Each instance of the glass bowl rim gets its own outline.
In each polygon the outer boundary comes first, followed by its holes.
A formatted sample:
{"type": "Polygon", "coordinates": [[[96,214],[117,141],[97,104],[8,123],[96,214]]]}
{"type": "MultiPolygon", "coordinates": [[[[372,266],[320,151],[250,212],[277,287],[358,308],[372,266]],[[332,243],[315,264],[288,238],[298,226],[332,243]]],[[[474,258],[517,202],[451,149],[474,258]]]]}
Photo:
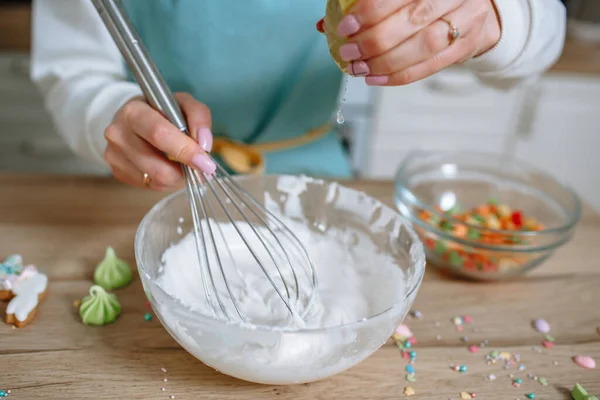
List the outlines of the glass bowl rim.
{"type": "Polygon", "coordinates": [[[175,198],[186,194],[186,189],[181,189],[162,198],[147,212],[138,226],[134,239],[134,249],[137,268],[140,275],[145,274],[149,284],[170,300],[176,303],[199,319],[218,324],[234,326],[238,328],[267,332],[279,332],[294,334],[311,334],[344,329],[356,328],[381,318],[400,306],[420,287],[426,270],[426,257],[423,243],[408,219],[403,216],[398,210],[388,206],[378,199],[362,191],[345,186],[334,180],[309,177],[302,175],[271,174],[267,175],[254,175],[234,176],[233,178],[239,181],[272,178],[302,179],[323,185],[337,184],[342,188],[351,192],[364,195],[375,201],[383,208],[388,210],[404,223],[408,233],[416,246],[416,263],[412,264],[416,271],[415,281],[403,297],[395,302],[389,307],[364,319],[344,324],[321,328],[298,329],[278,328],[262,325],[246,324],[236,321],[231,322],[190,310],[188,306],[165,291],[146,275],[142,254],[142,239],[153,217],[175,198]]]}
{"type": "MultiPolygon", "coordinates": [[[[423,202],[408,189],[405,183],[407,181],[406,174],[402,174],[415,157],[422,155],[446,155],[470,157],[496,157],[494,158],[504,157],[497,154],[472,151],[431,151],[417,150],[409,153],[398,168],[394,178],[394,188],[403,187],[416,201],[407,200],[413,205],[424,210],[438,217],[448,220],[452,223],[460,224],[481,232],[489,232],[504,235],[530,237],[540,237],[546,235],[569,233],[577,224],[580,220],[582,212],[582,203],[580,198],[572,188],[539,168],[527,162],[515,157],[506,157],[514,165],[518,165],[520,169],[524,168],[527,171],[533,172],[551,181],[559,188],[568,194],[574,203],[573,210],[563,208],[569,218],[565,223],[556,227],[544,229],[540,231],[519,231],[487,228],[474,225],[457,219],[437,210],[429,205],[423,202]]],[[[442,236],[448,238],[457,238],[456,236],[450,235],[438,229],[434,228],[428,230],[438,233],[442,236]]],[[[421,226],[416,220],[420,221],[420,219],[411,217],[405,217],[421,226]]],[[[399,199],[395,193],[395,197],[397,201],[406,202],[405,198],[399,199]]],[[[503,246],[491,246],[491,247],[503,249],[503,246]]],[[[555,243],[559,243],[563,240],[559,239],[555,243]]],[[[479,242],[466,242],[470,244],[479,242]]]]}

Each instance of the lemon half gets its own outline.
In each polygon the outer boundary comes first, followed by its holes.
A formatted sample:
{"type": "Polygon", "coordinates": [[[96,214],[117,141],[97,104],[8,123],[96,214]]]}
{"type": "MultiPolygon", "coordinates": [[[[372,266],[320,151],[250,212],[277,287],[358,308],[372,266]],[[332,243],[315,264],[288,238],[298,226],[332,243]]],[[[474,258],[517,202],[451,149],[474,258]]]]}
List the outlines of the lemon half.
{"type": "Polygon", "coordinates": [[[351,7],[355,4],[357,0],[327,0],[324,22],[324,31],[328,44],[330,53],[333,59],[338,66],[344,73],[348,73],[347,67],[349,63],[341,59],[339,52],[341,46],[347,42],[346,38],[342,38],[337,35],[337,26],[351,7]]]}

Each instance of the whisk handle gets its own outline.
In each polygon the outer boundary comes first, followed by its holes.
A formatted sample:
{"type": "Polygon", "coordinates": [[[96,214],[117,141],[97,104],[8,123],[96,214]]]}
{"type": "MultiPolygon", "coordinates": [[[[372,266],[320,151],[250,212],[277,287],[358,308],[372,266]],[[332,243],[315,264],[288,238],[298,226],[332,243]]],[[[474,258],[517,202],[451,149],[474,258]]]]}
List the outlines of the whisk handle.
{"type": "Polygon", "coordinates": [[[189,135],[187,124],[179,106],[164,80],[158,69],[152,60],[126,13],[118,0],[91,0],[112,37],[141,88],[148,102],[152,107],[160,112],[181,131],[189,135]]]}

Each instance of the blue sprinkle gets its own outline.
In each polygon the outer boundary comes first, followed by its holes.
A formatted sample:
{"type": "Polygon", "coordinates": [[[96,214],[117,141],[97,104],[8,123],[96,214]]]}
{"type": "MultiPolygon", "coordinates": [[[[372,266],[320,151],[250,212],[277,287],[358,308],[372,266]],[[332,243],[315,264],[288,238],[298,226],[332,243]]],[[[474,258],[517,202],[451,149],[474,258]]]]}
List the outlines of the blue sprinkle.
{"type": "Polygon", "coordinates": [[[411,351],[409,354],[410,358],[414,359],[415,357],[416,359],[416,351],[411,351]]]}
{"type": "Polygon", "coordinates": [[[461,365],[459,368],[460,373],[461,372],[465,372],[467,371],[467,367],[465,365],[461,365]]]}
{"type": "Polygon", "coordinates": [[[407,342],[404,342],[404,348],[411,348],[412,345],[411,344],[409,341],[405,341],[407,342]]]}
{"type": "Polygon", "coordinates": [[[410,365],[407,365],[405,369],[406,369],[406,373],[407,372],[410,374],[414,374],[415,372],[415,370],[413,366],[409,364],[410,365]]]}

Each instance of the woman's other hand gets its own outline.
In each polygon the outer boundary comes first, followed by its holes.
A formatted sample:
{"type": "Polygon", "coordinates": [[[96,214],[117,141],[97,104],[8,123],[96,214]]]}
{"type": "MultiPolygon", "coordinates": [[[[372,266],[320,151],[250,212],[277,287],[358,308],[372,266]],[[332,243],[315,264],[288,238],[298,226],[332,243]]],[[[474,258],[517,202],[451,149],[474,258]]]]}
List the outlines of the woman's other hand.
{"type": "Polygon", "coordinates": [[[112,123],[105,131],[107,145],[104,155],[105,161],[110,165],[113,175],[122,182],[135,186],[160,191],[175,190],[183,186],[183,175],[179,162],[211,175],[215,172],[216,166],[207,154],[212,148],[211,118],[210,109],[187,94],[179,93],[175,95],[186,118],[192,138],[181,132],[162,115],[151,107],[142,98],[134,98],[124,105],[116,115],[112,123]]]}
{"type": "Polygon", "coordinates": [[[502,29],[498,14],[493,0],[357,0],[337,27],[338,36],[349,38],[347,43],[340,48],[340,57],[346,61],[352,61],[347,70],[354,76],[366,76],[366,83],[371,85],[394,86],[408,84],[425,78],[453,64],[463,62],[482,54],[493,48],[500,40],[502,29]]]}

